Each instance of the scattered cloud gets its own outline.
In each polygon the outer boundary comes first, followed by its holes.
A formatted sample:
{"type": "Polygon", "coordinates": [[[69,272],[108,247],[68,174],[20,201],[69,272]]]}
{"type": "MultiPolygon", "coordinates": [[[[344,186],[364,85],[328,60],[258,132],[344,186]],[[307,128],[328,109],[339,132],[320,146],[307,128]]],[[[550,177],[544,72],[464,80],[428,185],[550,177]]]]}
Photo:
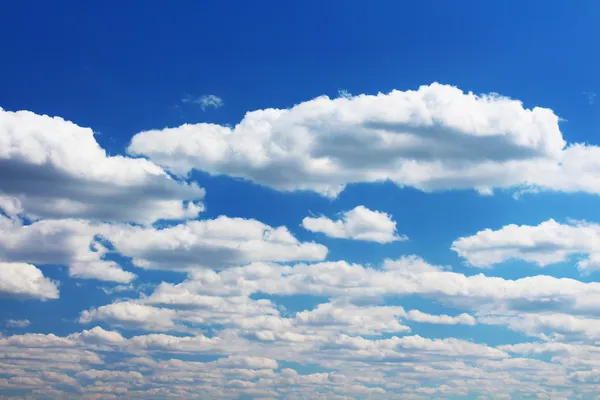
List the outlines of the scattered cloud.
{"type": "Polygon", "coordinates": [[[460,256],[466,259],[472,266],[486,268],[513,259],[519,259],[537,264],[542,267],[552,264],[568,261],[573,256],[584,256],[575,262],[581,271],[590,271],[600,268],[600,225],[581,221],[573,221],[569,223],[562,224],[550,219],[536,226],[518,225],[511,224],[495,231],[488,229],[478,232],[472,236],[459,238],[453,242],[452,249],[460,256]]]}
{"type": "MultiPolygon", "coordinates": [[[[58,300],[39,305],[42,314],[69,300],[78,314],[52,315],[53,321],[69,318],[87,328],[67,335],[44,326],[41,333],[32,332],[27,307],[15,307],[2,326],[21,329],[22,334],[0,335],[0,396],[15,392],[34,399],[197,399],[351,399],[510,398],[587,398],[597,393],[600,328],[600,282],[540,275],[512,279],[432,264],[417,255],[398,256],[397,246],[372,246],[374,253],[395,257],[363,264],[343,261],[344,247],[353,243],[338,240],[331,252],[317,240],[324,236],[384,244],[408,240],[389,213],[360,205],[329,215],[312,215],[301,220],[304,230],[285,227],[299,222],[222,216],[202,218],[205,190],[191,181],[190,170],[239,177],[282,191],[308,190],[334,198],[349,184],[386,181],[427,192],[469,188],[491,196],[499,188],[540,195],[547,190],[600,193],[598,146],[565,142],[559,128],[560,118],[547,108],[524,108],[522,103],[496,94],[478,95],[436,83],[413,90],[355,96],[342,89],[334,99],[322,96],[287,109],[252,110],[236,125],[197,124],[137,133],[128,147],[129,156],[110,156],[96,141],[94,131],[56,117],[0,109],[0,291],[5,301],[58,300]],[[99,302],[68,297],[88,288],[103,289],[99,302]],[[96,280],[78,286],[71,278],[96,280]],[[495,328],[500,335],[481,334],[495,328]],[[516,332],[507,341],[505,330],[516,332]]],[[[571,261],[586,273],[600,266],[600,225],[584,221],[558,222],[551,219],[532,226],[509,224],[456,239],[450,248],[474,267],[485,268],[516,258],[542,266],[571,261]]],[[[209,95],[181,100],[205,109],[224,105],[219,97],[209,95]]],[[[235,205],[246,201],[244,194],[233,193],[235,205]]]]}
{"type": "Polygon", "coordinates": [[[0,295],[22,298],[30,298],[42,300],[47,300],[58,299],[59,295],[57,284],[51,280],[45,277],[41,271],[33,265],[24,263],[12,263],[0,262],[0,295]]]}
{"type": "Polygon", "coordinates": [[[5,322],[6,327],[17,328],[24,328],[28,327],[31,323],[29,320],[25,319],[21,319],[17,320],[13,319],[10,319],[5,322]]]}
{"type": "Polygon", "coordinates": [[[583,92],[583,94],[586,98],[589,104],[592,105],[594,104],[597,94],[594,92],[583,92]]]}
{"type": "Polygon", "coordinates": [[[336,220],[330,219],[324,216],[316,217],[307,217],[303,219],[302,226],[306,229],[313,232],[319,232],[333,238],[338,238],[387,243],[397,241],[408,240],[406,236],[398,234],[396,228],[396,222],[392,220],[391,216],[383,212],[373,211],[363,206],[358,206],[351,210],[341,213],[341,218],[336,220]]]}
{"type": "Polygon", "coordinates": [[[182,103],[190,103],[195,104],[200,106],[202,110],[206,110],[208,108],[221,108],[224,104],[223,100],[219,97],[215,95],[211,94],[206,94],[199,97],[194,97],[190,95],[185,96],[182,100],[182,103]]]}

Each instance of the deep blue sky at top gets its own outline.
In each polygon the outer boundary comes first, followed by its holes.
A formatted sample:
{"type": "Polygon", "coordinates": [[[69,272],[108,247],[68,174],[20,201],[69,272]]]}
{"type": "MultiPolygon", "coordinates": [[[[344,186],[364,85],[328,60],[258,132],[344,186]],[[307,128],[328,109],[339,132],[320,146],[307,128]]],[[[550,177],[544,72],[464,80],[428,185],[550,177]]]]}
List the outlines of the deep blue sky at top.
{"type": "MultiPolygon", "coordinates": [[[[523,100],[526,107],[547,106],[569,121],[561,125],[567,141],[599,143],[600,116],[583,92],[600,92],[600,2],[594,1],[406,1],[179,1],[175,3],[158,1],[0,1],[0,106],[9,110],[25,109],[68,119],[99,132],[98,141],[112,154],[123,152],[130,137],[141,130],[196,122],[237,123],[247,111],[269,107],[285,108],[322,94],[334,96],[340,88],[355,94],[413,88],[436,81],[479,93],[495,92],[523,100]],[[179,107],[185,94],[200,95],[210,93],[225,100],[223,108],[204,112],[199,108],[179,107]]],[[[400,231],[415,240],[393,247],[346,243],[322,238],[334,257],[374,262],[406,252],[427,256],[432,263],[449,261],[430,250],[432,241],[449,256],[449,241],[487,227],[497,228],[510,222],[536,224],[552,216],[558,219],[569,217],[600,220],[595,196],[546,195],[529,197],[527,202],[517,202],[507,195],[490,198],[461,193],[425,196],[415,191],[373,187],[368,194],[350,188],[333,204],[315,195],[291,196],[271,193],[225,179],[200,181],[208,190],[208,216],[223,213],[233,216],[254,217],[272,225],[286,224],[301,239],[312,237],[297,226],[308,210],[329,215],[361,204],[391,213],[398,221],[400,231]],[[234,190],[246,190],[243,203],[227,195],[234,190]],[[280,207],[263,205],[275,201],[280,207]]],[[[511,271],[514,277],[532,271],[511,271]]]]}

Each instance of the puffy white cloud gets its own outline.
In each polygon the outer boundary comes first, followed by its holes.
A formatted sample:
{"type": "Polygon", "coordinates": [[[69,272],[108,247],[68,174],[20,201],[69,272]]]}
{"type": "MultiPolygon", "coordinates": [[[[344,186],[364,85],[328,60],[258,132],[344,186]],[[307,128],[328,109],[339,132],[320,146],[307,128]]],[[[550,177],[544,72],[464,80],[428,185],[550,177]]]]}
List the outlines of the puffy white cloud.
{"type": "Polygon", "coordinates": [[[103,306],[90,310],[83,311],[79,319],[80,323],[88,323],[101,320],[118,326],[133,327],[140,327],[151,330],[168,330],[176,328],[175,320],[178,315],[174,310],[154,307],[127,301],[103,306]]]}
{"type": "Polygon", "coordinates": [[[600,283],[592,282],[588,283],[572,279],[540,275],[513,280],[479,274],[468,276],[428,264],[422,259],[412,255],[395,260],[386,260],[381,268],[367,267],[342,261],[284,266],[275,264],[255,263],[243,267],[231,268],[218,273],[213,271],[197,271],[190,275],[190,279],[171,287],[172,294],[180,291],[203,295],[227,296],[258,293],[281,295],[308,294],[335,298],[366,299],[387,296],[421,295],[453,305],[475,309],[506,307],[515,310],[537,309],[541,311],[550,309],[555,310],[561,309],[566,312],[585,312],[592,313],[600,311],[600,306],[593,301],[600,293],[600,283]]]}
{"type": "Polygon", "coordinates": [[[327,255],[327,247],[311,242],[299,242],[286,227],[272,227],[257,221],[222,216],[213,220],[192,221],[161,229],[121,224],[96,223],[85,220],[68,219],[60,220],[43,220],[24,226],[14,221],[0,221],[0,260],[38,264],[63,264],[68,266],[70,275],[79,278],[88,278],[129,284],[137,276],[133,273],[125,270],[114,261],[104,259],[109,253],[114,252],[132,258],[133,265],[144,268],[182,270],[201,267],[223,268],[255,261],[275,261],[322,260],[327,255]]]}
{"type": "Polygon", "coordinates": [[[33,265],[25,263],[12,263],[0,262],[0,294],[17,297],[32,298],[43,300],[55,299],[59,298],[59,292],[56,283],[45,277],[41,271],[33,265]]]}
{"type": "Polygon", "coordinates": [[[401,186],[411,186],[425,191],[449,189],[473,188],[483,193],[490,193],[493,189],[514,187],[600,193],[600,180],[595,172],[600,164],[600,148],[580,144],[566,145],[559,128],[559,119],[552,110],[538,107],[526,110],[520,101],[493,94],[479,96],[450,86],[435,83],[415,90],[393,91],[387,94],[346,96],[333,99],[323,96],[299,104],[290,109],[268,109],[249,112],[234,128],[205,123],[141,132],[134,136],[128,149],[129,153],[145,155],[158,164],[179,175],[184,175],[193,169],[244,178],[280,190],[312,190],[328,196],[335,196],[349,183],[391,180],[401,186]]]}
{"type": "Polygon", "coordinates": [[[411,320],[416,322],[437,324],[448,325],[456,325],[460,324],[469,325],[475,325],[476,323],[475,318],[468,314],[464,313],[456,316],[440,315],[435,315],[424,313],[418,310],[410,310],[407,314],[407,318],[411,320]]]}
{"type": "Polygon", "coordinates": [[[306,229],[313,232],[321,232],[330,237],[387,243],[403,240],[407,240],[406,236],[398,235],[396,228],[396,222],[392,220],[391,216],[383,212],[373,211],[361,205],[343,213],[340,219],[334,220],[328,218],[324,216],[316,217],[307,217],[303,219],[302,226],[306,229]]]}
{"type": "Polygon", "coordinates": [[[311,242],[299,242],[285,226],[271,227],[253,219],[231,218],[221,216],[213,220],[190,221],[171,227],[160,229],[129,226],[118,226],[110,228],[106,237],[115,247],[118,252],[133,259],[134,265],[144,268],[185,270],[194,267],[221,268],[244,264],[254,261],[275,261],[280,262],[304,260],[323,260],[327,253],[327,247],[311,242]]]}
{"type": "Polygon", "coordinates": [[[546,339],[552,337],[560,337],[563,341],[568,340],[572,340],[594,342],[600,339],[600,319],[567,314],[546,312],[544,313],[523,313],[503,315],[495,315],[493,314],[478,318],[480,323],[495,325],[507,325],[510,329],[530,335],[546,339]]]}
{"type": "Polygon", "coordinates": [[[18,210],[32,217],[49,218],[61,218],[70,217],[92,219],[130,221],[147,224],[160,219],[183,219],[196,217],[203,208],[201,201],[205,191],[194,184],[181,183],[173,179],[161,168],[147,160],[118,156],[109,156],[95,140],[93,131],[57,117],[36,114],[28,111],[9,112],[0,107],[0,193],[5,200],[0,202],[3,209],[10,203],[9,213],[18,210]]]}
{"type": "Polygon", "coordinates": [[[67,220],[44,220],[35,222],[30,225],[22,226],[18,223],[0,224],[0,260],[38,264],[63,264],[69,266],[69,272],[71,276],[82,278],[92,278],[107,281],[126,283],[131,281],[135,278],[135,274],[124,270],[115,262],[102,259],[109,250],[102,244],[101,236],[107,232],[107,225],[92,223],[84,220],[65,219],[67,220]]]}
{"type": "Polygon", "coordinates": [[[333,330],[355,334],[372,335],[379,335],[389,332],[408,332],[410,328],[402,324],[397,320],[406,315],[402,307],[387,306],[371,307],[362,307],[350,304],[340,304],[324,303],[319,305],[315,309],[308,311],[303,311],[296,314],[295,321],[299,326],[307,326],[311,328],[315,331],[322,330],[333,330]]]}
{"type": "Polygon", "coordinates": [[[459,238],[453,242],[452,248],[459,256],[463,257],[472,265],[478,267],[488,267],[512,259],[520,259],[538,264],[543,267],[555,263],[567,261],[570,256],[582,254],[587,255],[576,264],[582,270],[587,270],[600,268],[600,225],[579,221],[562,224],[550,219],[536,226],[518,225],[513,224],[505,226],[498,230],[485,229],[472,236],[459,238]]]}

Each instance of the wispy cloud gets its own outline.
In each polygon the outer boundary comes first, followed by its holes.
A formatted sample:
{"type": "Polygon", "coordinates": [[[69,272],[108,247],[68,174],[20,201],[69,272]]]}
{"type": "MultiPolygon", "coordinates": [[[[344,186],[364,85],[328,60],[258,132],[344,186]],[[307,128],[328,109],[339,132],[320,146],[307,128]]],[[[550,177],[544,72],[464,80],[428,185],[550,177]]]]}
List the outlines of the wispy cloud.
{"type": "Polygon", "coordinates": [[[221,108],[224,104],[223,100],[219,97],[215,95],[211,94],[206,94],[199,97],[196,97],[191,95],[187,95],[180,101],[183,103],[191,103],[199,105],[203,109],[201,110],[205,110],[208,108],[221,108]]]}
{"type": "Polygon", "coordinates": [[[595,92],[583,92],[583,94],[587,99],[589,104],[592,105],[594,104],[595,100],[595,99],[597,95],[595,92]]]}
{"type": "Polygon", "coordinates": [[[344,89],[338,89],[338,96],[342,98],[351,98],[352,96],[348,90],[344,89]]]}
{"type": "Polygon", "coordinates": [[[24,328],[29,326],[30,325],[30,321],[26,319],[16,320],[12,319],[8,319],[5,324],[7,327],[16,328],[24,328]]]}

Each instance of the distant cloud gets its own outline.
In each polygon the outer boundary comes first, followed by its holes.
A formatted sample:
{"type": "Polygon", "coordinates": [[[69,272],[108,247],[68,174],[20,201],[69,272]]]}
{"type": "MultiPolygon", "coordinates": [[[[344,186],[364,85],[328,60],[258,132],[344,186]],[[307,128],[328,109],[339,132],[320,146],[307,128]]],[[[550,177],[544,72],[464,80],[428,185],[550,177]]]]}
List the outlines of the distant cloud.
{"type": "Polygon", "coordinates": [[[29,326],[30,325],[30,321],[26,319],[18,320],[10,319],[8,320],[7,320],[5,324],[7,327],[16,328],[24,328],[29,326]]]}
{"type": "Polygon", "coordinates": [[[345,89],[338,89],[338,96],[342,98],[351,98],[352,96],[349,91],[348,91],[345,89]]]}
{"type": "Polygon", "coordinates": [[[215,95],[211,94],[207,94],[199,97],[195,97],[190,95],[186,95],[181,101],[184,103],[191,103],[199,105],[203,111],[210,107],[217,108],[221,108],[224,104],[223,100],[219,97],[215,95]]]}
{"type": "Polygon", "coordinates": [[[583,92],[583,94],[587,99],[589,104],[592,105],[594,104],[595,100],[595,99],[597,95],[595,92],[583,92]]]}

